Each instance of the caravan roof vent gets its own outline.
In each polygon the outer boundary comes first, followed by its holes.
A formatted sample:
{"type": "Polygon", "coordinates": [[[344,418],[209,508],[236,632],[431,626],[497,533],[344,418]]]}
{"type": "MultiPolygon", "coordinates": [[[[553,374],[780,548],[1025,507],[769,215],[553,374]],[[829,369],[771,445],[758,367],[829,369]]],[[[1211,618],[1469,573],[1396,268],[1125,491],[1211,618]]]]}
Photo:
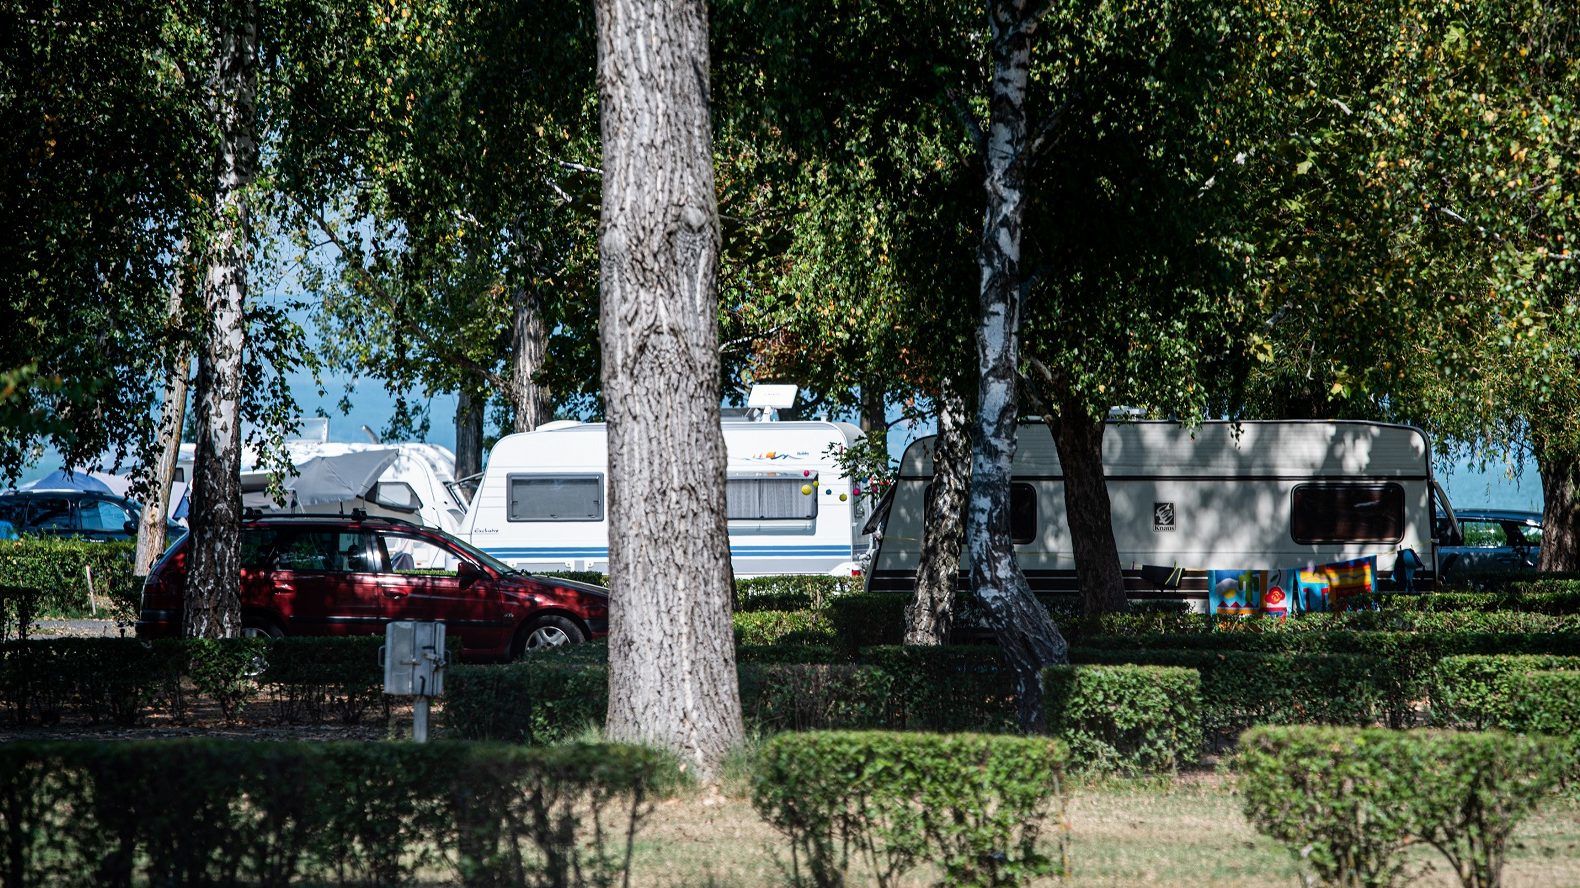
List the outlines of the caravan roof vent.
{"type": "Polygon", "coordinates": [[[537,431],[550,431],[574,427],[581,425],[582,423],[576,420],[555,420],[538,426],[537,431]]]}

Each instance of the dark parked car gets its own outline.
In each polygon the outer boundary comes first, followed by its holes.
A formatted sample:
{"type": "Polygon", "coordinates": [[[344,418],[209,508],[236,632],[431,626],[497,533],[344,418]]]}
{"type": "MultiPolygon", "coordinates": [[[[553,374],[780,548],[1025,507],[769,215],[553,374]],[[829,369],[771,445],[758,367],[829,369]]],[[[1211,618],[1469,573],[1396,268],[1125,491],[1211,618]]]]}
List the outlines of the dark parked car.
{"type": "MultiPolygon", "coordinates": [[[[22,536],[73,537],[94,540],[127,540],[136,538],[141,509],[139,504],[112,494],[88,491],[42,490],[18,490],[0,493],[0,521],[8,523],[22,536]]],[[[172,522],[167,525],[167,539],[173,541],[186,531],[178,524],[172,522]]]]}
{"type": "Polygon", "coordinates": [[[1455,509],[1461,536],[1439,547],[1438,556],[1444,578],[1450,580],[1478,572],[1535,569],[1538,562],[1542,533],[1542,517],[1540,513],[1504,510],[1455,509]]]}
{"type": "MultiPolygon", "coordinates": [[[[248,518],[242,526],[241,604],[243,624],[248,634],[339,636],[382,634],[386,623],[397,620],[439,621],[460,638],[464,659],[510,659],[529,649],[579,642],[608,634],[608,592],[598,586],[526,574],[441,531],[397,519],[369,517],[359,511],[349,516],[277,516],[248,518]]],[[[184,592],[190,556],[189,537],[175,546],[157,563],[145,584],[137,631],[140,638],[180,635],[184,592]]]]}

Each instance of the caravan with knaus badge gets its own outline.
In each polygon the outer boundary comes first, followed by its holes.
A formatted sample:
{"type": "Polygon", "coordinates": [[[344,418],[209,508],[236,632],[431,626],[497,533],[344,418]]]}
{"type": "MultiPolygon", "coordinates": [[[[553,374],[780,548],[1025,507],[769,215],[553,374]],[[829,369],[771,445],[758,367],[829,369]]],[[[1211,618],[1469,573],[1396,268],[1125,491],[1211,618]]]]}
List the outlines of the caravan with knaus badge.
{"type": "MultiPolygon", "coordinates": [[[[1336,421],[1206,422],[1191,428],[1168,421],[1109,422],[1102,444],[1114,539],[1130,598],[1184,600],[1195,610],[1207,609],[1209,572],[1304,569],[1373,558],[1380,586],[1404,580],[1418,590],[1431,589],[1437,573],[1437,545],[1450,545],[1458,531],[1451,506],[1432,476],[1430,444],[1421,429],[1384,423],[1336,421]]],[[[1012,469],[1010,521],[1017,559],[1033,591],[1048,594],[1077,592],[1073,546],[1066,520],[1062,469],[1049,428],[1040,422],[1022,422],[1012,469]]],[[[915,441],[904,453],[896,482],[877,510],[882,530],[867,582],[871,591],[912,592],[921,554],[927,488],[932,479],[933,436],[915,441]]]]}
{"type": "MultiPolygon", "coordinates": [[[[729,458],[725,490],[698,492],[726,500],[732,562],[737,577],[782,574],[857,575],[871,540],[862,531],[869,517],[860,482],[845,478],[832,453],[857,441],[862,431],[850,423],[814,421],[759,422],[726,420],[721,424],[729,458]]],[[[605,424],[561,421],[547,424],[539,430],[505,436],[492,448],[481,484],[473,498],[460,535],[479,548],[519,569],[530,571],[608,570],[608,501],[607,436],[605,424]]]]}

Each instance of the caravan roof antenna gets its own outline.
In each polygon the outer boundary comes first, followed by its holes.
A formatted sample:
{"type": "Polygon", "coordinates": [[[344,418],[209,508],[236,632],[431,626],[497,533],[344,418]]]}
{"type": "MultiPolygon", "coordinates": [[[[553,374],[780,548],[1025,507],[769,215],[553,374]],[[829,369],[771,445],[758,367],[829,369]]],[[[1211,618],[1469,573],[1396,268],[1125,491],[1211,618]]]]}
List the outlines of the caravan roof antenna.
{"type": "Polygon", "coordinates": [[[792,408],[798,393],[798,386],[790,384],[757,384],[752,387],[747,400],[747,407],[759,409],[758,421],[769,422],[777,420],[777,410],[792,408]]]}

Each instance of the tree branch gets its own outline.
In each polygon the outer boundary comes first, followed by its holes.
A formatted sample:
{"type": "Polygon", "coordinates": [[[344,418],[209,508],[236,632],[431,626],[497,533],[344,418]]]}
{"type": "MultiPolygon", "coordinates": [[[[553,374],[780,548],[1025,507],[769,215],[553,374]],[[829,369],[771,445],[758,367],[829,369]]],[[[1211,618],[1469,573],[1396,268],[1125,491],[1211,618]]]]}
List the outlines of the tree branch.
{"type": "MultiPolygon", "coordinates": [[[[347,261],[368,290],[386,304],[392,320],[401,325],[402,329],[424,344],[435,356],[472,371],[495,387],[506,400],[516,404],[516,398],[507,380],[489,368],[465,354],[450,347],[420,326],[401,321],[399,299],[389,292],[380,281],[366,270],[361,263],[347,261]]],[[[354,258],[354,251],[330,225],[317,208],[310,208],[294,195],[289,197],[301,211],[309,216],[325,234],[344,258],[350,260],[354,258]]]]}

